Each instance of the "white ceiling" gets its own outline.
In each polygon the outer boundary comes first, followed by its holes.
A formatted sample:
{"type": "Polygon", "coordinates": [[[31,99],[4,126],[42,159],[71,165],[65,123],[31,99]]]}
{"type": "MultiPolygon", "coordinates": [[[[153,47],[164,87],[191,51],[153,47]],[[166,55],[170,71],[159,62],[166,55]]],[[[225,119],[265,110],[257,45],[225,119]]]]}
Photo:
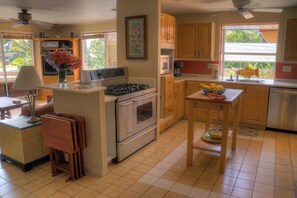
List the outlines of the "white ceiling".
{"type": "MultiPolygon", "coordinates": [[[[21,8],[27,8],[32,15],[33,20],[37,20],[55,24],[76,24],[90,22],[94,22],[112,20],[116,19],[116,12],[111,10],[116,8],[116,0],[0,0],[0,19],[4,19],[17,18],[17,14],[21,8]]],[[[161,0],[162,4],[162,11],[172,14],[199,13],[229,11],[234,10],[231,0],[161,0]]],[[[253,0],[260,4],[259,8],[278,8],[297,7],[297,0],[253,0]]]]}

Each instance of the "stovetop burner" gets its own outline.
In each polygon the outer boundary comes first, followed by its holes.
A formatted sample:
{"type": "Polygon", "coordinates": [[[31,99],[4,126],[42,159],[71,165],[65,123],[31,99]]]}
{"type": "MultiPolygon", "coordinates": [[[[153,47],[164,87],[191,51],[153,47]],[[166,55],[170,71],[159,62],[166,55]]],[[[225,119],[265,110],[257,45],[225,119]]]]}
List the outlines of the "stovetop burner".
{"type": "Polygon", "coordinates": [[[105,91],[105,95],[120,96],[136,92],[145,90],[149,88],[149,84],[145,84],[129,83],[122,83],[124,84],[119,84],[107,86],[107,89],[105,91]]]}

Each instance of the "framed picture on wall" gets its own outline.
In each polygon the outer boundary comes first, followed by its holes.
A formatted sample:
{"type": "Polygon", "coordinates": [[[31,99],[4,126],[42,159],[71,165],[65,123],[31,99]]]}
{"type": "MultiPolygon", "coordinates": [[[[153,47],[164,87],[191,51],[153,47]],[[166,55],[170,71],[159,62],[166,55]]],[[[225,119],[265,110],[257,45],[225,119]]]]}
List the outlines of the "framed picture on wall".
{"type": "Polygon", "coordinates": [[[146,19],[146,15],[142,15],[140,16],[136,16],[126,17],[125,19],[125,23],[126,43],[126,59],[147,59],[147,44],[146,19]]]}

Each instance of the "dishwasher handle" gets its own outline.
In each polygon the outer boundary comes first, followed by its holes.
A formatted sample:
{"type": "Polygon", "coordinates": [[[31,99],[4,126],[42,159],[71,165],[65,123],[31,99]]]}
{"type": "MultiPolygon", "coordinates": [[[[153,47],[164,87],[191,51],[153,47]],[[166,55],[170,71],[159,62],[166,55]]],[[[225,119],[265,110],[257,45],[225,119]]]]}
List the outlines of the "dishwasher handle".
{"type": "Polygon", "coordinates": [[[275,93],[286,94],[293,95],[297,95],[297,89],[296,91],[282,90],[272,89],[271,92],[275,93]]]}

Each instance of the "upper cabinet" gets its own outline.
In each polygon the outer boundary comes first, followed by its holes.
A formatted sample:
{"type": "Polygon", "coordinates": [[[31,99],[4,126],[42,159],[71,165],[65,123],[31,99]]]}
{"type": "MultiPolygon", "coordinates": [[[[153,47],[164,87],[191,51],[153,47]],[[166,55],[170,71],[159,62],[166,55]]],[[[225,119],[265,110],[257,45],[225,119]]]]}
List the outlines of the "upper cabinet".
{"type": "Polygon", "coordinates": [[[297,61],[297,18],[295,19],[288,19],[287,22],[286,34],[285,41],[284,60],[287,61],[297,61]]]}
{"type": "Polygon", "coordinates": [[[160,33],[161,41],[162,48],[174,48],[175,40],[175,17],[164,13],[161,13],[161,29],[160,33]]]}
{"type": "Polygon", "coordinates": [[[212,23],[191,23],[189,24],[179,24],[178,27],[178,57],[181,58],[185,58],[206,59],[212,59],[214,54],[214,24],[212,23]]]}

